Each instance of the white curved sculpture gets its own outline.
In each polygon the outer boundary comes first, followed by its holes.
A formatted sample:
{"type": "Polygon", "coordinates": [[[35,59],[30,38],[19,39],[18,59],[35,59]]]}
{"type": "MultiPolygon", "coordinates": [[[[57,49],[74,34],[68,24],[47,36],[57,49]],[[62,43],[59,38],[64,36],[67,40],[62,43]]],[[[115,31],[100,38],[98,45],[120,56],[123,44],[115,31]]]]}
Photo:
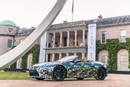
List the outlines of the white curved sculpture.
{"type": "Polygon", "coordinates": [[[37,29],[30,34],[25,40],[16,47],[8,52],[0,56],[0,69],[2,69],[14,63],[15,62],[27,52],[33,47],[36,40],[42,36],[45,31],[49,28],[49,24],[50,26],[55,19],[59,13],[62,9],[64,5],[67,0],[58,0],[53,8],[50,12],[42,22],[37,28],[37,29]]]}

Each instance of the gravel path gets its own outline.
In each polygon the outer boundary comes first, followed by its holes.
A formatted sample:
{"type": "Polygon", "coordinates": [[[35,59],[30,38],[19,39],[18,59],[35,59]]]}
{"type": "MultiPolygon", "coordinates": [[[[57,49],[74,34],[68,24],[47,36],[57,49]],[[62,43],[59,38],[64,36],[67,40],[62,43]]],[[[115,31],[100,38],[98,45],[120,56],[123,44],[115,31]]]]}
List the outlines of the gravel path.
{"type": "Polygon", "coordinates": [[[31,80],[33,81],[29,80],[0,80],[0,87],[130,87],[130,75],[113,74],[109,74],[106,79],[102,81],[94,80],[86,80],[74,81],[76,80],[72,81],[59,81],[61,82],[53,81],[37,81],[37,80],[35,81],[31,80]]]}

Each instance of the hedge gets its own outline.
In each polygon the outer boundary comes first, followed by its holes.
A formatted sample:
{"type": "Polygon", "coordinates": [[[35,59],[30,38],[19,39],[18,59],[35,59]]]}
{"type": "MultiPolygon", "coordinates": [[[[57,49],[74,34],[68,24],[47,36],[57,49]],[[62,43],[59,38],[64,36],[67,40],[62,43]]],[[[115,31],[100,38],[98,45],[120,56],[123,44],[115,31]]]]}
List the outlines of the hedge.
{"type": "MultiPolygon", "coordinates": [[[[98,56],[99,52],[103,50],[107,50],[108,52],[108,69],[112,71],[113,70],[117,70],[117,52],[122,49],[124,49],[128,50],[129,56],[129,64],[128,68],[130,68],[130,38],[126,38],[126,42],[124,43],[120,43],[119,39],[107,39],[106,43],[105,44],[101,44],[101,41],[99,40],[97,40],[96,47],[96,53],[97,59],[98,61],[98,56]]],[[[40,48],[40,46],[39,45],[35,45],[33,48],[22,57],[22,62],[21,66],[22,68],[26,68],[27,66],[27,56],[31,53],[33,54],[32,65],[38,63],[40,48]]],[[[13,65],[13,66],[14,67],[16,64],[13,65]]]]}
{"type": "Polygon", "coordinates": [[[108,69],[112,71],[113,70],[117,70],[117,52],[122,49],[124,49],[128,50],[129,54],[129,66],[128,66],[130,69],[130,38],[126,38],[126,42],[122,43],[120,43],[119,39],[107,39],[106,43],[105,44],[101,44],[101,41],[99,40],[97,40],[96,46],[96,50],[97,58],[98,60],[98,55],[101,50],[107,50],[108,52],[108,69]]]}
{"type": "Polygon", "coordinates": [[[21,67],[25,69],[27,68],[27,58],[30,53],[34,54],[31,56],[33,57],[32,60],[32,65],[33,65],[37,63],[38,63],[39,55],[40,50],[40,46],[39,45],[35,45],[33,48],[22,57],[22,62],[21,67]]]}

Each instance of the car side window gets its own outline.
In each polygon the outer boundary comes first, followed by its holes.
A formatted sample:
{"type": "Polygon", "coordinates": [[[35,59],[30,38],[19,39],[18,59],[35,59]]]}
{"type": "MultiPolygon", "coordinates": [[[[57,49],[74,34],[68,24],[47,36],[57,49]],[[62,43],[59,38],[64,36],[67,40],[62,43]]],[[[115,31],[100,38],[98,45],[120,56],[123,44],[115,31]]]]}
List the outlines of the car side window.
{"type": "Polygon", "coordinates": [[[75,62],[82,62],[77,58],[77,59],[73,61],[75,62]]]}

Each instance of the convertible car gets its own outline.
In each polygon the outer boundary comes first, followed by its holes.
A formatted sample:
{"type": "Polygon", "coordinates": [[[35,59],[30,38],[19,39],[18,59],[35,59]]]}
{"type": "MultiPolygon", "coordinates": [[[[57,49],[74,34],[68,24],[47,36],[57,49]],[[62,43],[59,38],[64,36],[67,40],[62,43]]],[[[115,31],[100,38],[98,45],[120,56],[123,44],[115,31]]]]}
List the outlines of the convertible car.
{"type": "Polygon", "coordinates": [[[48,78],[52,78],[53,80],[60,81],[64,80],[64,78],[77,78],[77,80],[83,80],[85,78],[96,78],[98,80],[104,80],[107,75],[107,66],[104,64],[99,62],[89,61],[83,61],[78,58],[78,56],[68,56],[66,57],[60,59],[60,60],[53,62],[48,62],[40,64],[32,65],[34,66],[29,69],[29,77],[34,78],[36,78],[38,80],[42,80],[48,78]]]}

